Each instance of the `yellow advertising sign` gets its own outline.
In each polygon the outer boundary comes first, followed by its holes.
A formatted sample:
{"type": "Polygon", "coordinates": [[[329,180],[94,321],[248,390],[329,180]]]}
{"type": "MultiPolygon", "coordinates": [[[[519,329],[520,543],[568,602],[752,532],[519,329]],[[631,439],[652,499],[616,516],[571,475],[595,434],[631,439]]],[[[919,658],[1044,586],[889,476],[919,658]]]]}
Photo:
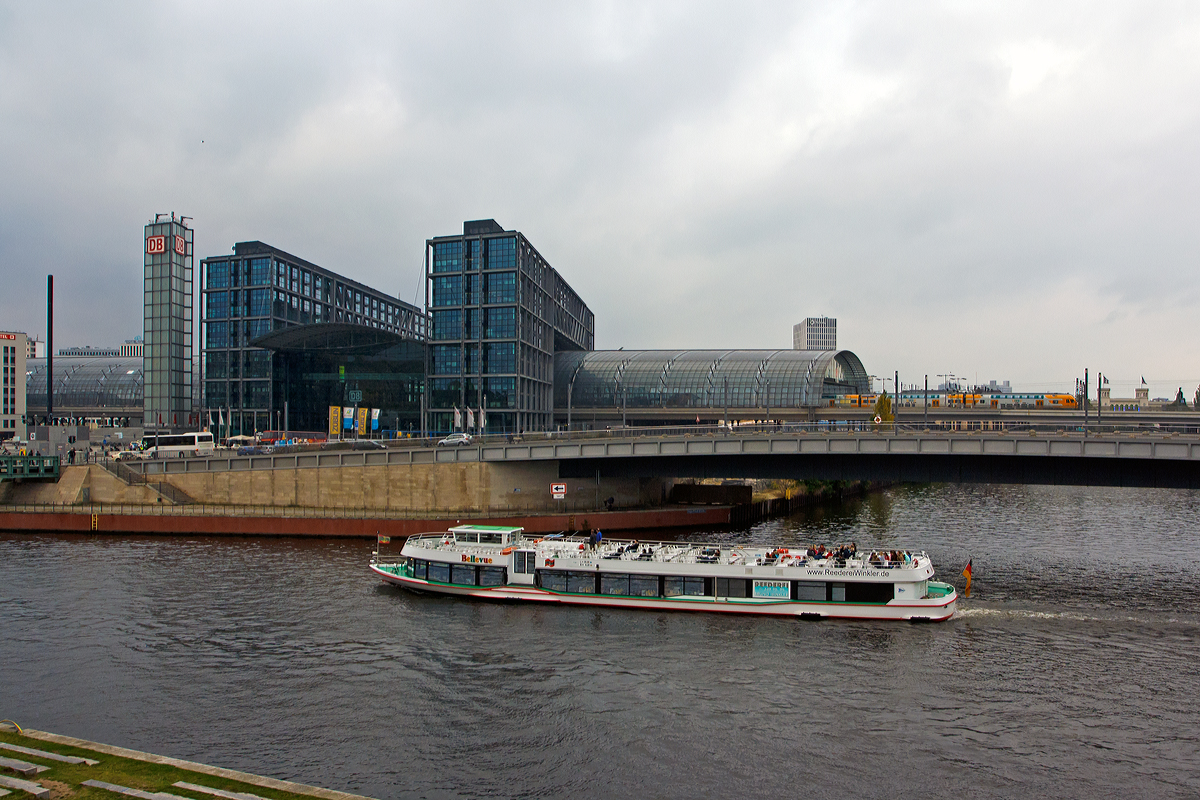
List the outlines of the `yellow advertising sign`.
{"type": "Polygon", "coordinates": [[[365,407],[359,407],[358,412],[357,427],[358,435],[362,436],[366,435],[367,429],[369,409],[365,407]]]}
{"type": "Polygon", "coordinates": [[[341,408],[337,406],[329,406],[329,417],[328,434],[332,437],[337,436],[340,432],[341,417],[342,415],[341,408]]]}

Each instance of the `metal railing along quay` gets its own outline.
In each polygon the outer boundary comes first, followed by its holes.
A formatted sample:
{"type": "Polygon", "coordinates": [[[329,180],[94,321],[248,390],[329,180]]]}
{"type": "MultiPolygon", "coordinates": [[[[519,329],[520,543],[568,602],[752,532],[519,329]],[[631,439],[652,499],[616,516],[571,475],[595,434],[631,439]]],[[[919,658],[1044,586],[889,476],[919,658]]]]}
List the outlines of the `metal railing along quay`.
{"type": "Polygon", "coordinates": [[[0,480],[33,479],[45,479],[58,480],[61,469],[59,456],[0,454],[0,480]]]}
{"type": "Polygon", "coordinates": [[[878,423],[860,421],[741,425],[642,427],[595,431],[547,432],[521,436],[493,435],[476,437],[466,446],[440,446],[437,438],[352,441],[282,447],[241,454],[223,449],[212,455],[119,462],[131,472],[150,477],[198,472],[448,463],[490,462],[670,455],[752,455],[764,453],[947,453],[1031,456],[1045,455],[1200,460],[1200,418],[1197,425],[1127,424],[1087,424],[1067,420],[1054,424],[1015,422],[961,421],[938,424],[878,423]]]}

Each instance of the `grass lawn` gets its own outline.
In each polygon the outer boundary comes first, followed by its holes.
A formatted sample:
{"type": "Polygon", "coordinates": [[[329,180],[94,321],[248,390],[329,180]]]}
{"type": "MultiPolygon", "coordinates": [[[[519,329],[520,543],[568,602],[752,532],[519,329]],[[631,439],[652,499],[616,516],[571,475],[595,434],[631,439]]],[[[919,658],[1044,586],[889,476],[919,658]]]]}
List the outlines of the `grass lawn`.
{"type": "MultiPolygon", "coordinates": [[[[0,729],[0,741],[47,752],[90,759],[100,762],[95,765],[71,764],[0,748],[0,756],[45,766],[49,769],[34,776],[25,776],[8,769],[0,769],[0,774],[39,783],[51,792],[51,800],[67,798],[82,800],[118,800],[127,796],[104,789],[80,785],[86,780],[96,780],[151,792],[163,792],[195,800],[222,800],[214,796],[173,786],[175,782],[180,781],[233,792],[252,794],[270,800],[312,799],[316,795],[279,790],[168,765],[127,758],[44,740],[0,729]]],[[[22,800],[30,795],[14,789],[8,800],[22,800]]]]}

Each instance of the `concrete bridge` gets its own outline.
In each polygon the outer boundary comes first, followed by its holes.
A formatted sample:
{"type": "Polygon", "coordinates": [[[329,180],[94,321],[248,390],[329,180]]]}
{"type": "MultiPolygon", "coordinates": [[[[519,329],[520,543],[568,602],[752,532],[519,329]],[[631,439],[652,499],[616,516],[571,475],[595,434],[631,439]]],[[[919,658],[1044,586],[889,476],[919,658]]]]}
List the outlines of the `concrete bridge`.
{"type": "Polygon", "coordinates": [[[1200,488],[1200,436],[1164,431],[1097,429],[994,431],[943,431],[891,426],[882,430],[832,430],[795,425],[784,429],[631,429],[593,434],[536,434],[516,442],[493,436],[464,447],[437,447],[430,441],[404,440],[368,450],[320,450],[252,456],[225,456],[131,463],[136,470],[169,476],[200,473],[341,467],[447,465],[455,464],[534,465],[565,479],[704,478],[745,478],[1051,484],[1200,488]]]}

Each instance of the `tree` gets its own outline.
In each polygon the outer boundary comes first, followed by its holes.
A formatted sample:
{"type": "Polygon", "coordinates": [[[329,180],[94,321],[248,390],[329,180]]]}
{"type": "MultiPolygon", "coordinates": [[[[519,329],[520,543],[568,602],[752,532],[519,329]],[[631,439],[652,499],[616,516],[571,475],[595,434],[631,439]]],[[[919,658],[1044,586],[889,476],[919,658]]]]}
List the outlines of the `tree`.
{"type": "Polygon", "coordinates": [[[883,422],[892,422],[894,418],[892,405],[892,401],[886,390],[878,396],[874,408],[874,416],[879,418],[883,422]]]}

